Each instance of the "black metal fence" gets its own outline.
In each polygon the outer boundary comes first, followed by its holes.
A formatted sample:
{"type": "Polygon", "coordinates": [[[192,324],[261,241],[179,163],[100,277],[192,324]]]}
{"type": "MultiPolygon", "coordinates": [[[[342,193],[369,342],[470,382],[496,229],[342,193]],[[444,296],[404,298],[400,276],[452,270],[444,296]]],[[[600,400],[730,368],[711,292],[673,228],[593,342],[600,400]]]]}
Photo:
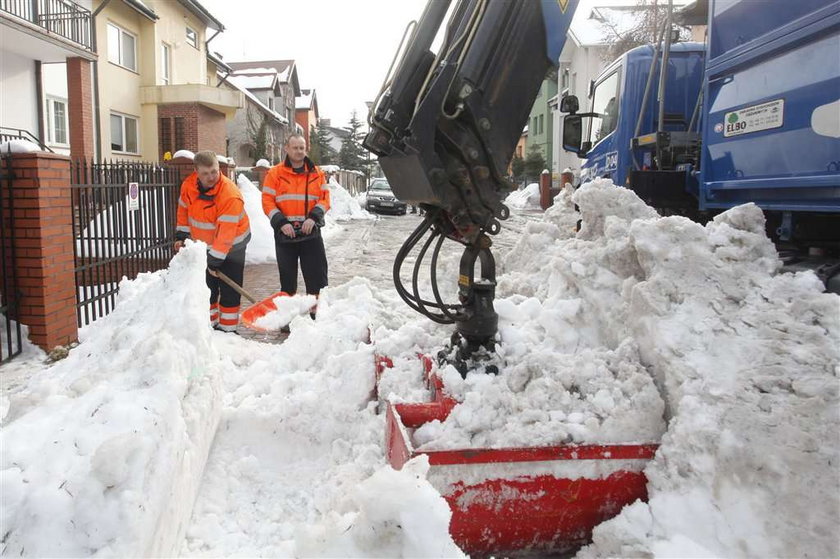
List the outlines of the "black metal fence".
{"type": "Polygon", "coordinates": [[[13,173],[10,157],[1,157],[8,154],[0,154],[0,314],[0,364],[22,353],[22,333],[20,323],[17,319],[17,310],[20,297],[17,280],[14,226],[14,202],[12,194],[12,185],[13,173]]]}
{"type": "Polygon", "coordinates": [[[91,49],[91,12],[83,7],[70,0],[0,0],[0,10],[36,25],[50,32],[65,38],[89,50],[91,49]]]}
{"type": "Polygon", "coordinates": [[[108,314],[115,306],[119,282],[123,276],[133,279],[141,272],[155,271],[167,267],[172,255],[180,184],[177,170],[150,163],[109,162],[99,163],[76,161],[71,166],[75,267],[77,294],[77,319],[80,327],[108,314]]]}

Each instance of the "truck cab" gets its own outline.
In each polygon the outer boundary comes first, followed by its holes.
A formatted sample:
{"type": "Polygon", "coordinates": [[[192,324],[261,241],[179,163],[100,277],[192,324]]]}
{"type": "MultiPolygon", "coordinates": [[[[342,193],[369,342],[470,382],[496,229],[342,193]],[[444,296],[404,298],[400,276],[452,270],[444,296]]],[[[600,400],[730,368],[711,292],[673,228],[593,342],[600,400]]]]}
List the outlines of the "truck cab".
{"type": "MultiPolygon", "coordinates": [[[[561,110],[573,113],[564,117],[563,148],[586,160],[581,169],[581,181],[597,178],[606,178],[635,190],[644,199],[668,197],[671,205],[697,206],[697,183],[691,176],[676,168],[681,165],[694,164],[699,156],[698,118],[694,118],[702,86],[705,49],[702,43],[686,42],[672,45],[668,61],[664,119],[664,134],[657,135],[658,104],[655,90],[650,91],[645,102],[644,93],[654,55],[654,48],[646,45],[630,50],[616,60],[591,83],[588,112],[577,114],[578,100],[565,98],[561,110]]],[[[653,71],[658,75],[660,66],[657,62],[653,71]]]]}

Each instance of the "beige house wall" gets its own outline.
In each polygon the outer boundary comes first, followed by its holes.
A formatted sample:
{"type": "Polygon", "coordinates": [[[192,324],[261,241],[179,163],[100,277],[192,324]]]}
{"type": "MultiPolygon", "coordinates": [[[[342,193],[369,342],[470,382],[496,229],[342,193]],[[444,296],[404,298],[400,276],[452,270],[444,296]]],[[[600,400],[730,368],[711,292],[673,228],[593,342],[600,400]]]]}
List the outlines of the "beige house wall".
{"type": "Polygon", "coordinates": [[[170,84],[207,84],[209,66],[207,62],[205,50],[206,28],[189,10],[174,0],[146,0],[160,19],[154,22],[130,8],[124,2],[110,2],[96,19],[100,58],[99,69],[100,116],[102,139],[102,158],[158,160],[158,110],[155,104],[142,104],[141,86],[163,85],[162,44],[170,46],[170,84]],[[107,25],[109,21],[136,36],[137,72],[132,71],[108,61],[107,25]],[[110,112],[116,112],[138,118],[139,155],[111,151],[110,112]],[[186,31],[187,25],[197,33],[197,49],[187,42],[186,31]]]}
{"type": "Polygon", "coordinates": [[[102,140],[102,158],[140,159],[146,139],[141,120],[139,124],[139,147],[141,154],[134,155],[120,152],[111,152],[110,114],[115,112],[142,119],[143,115],[140,100],[141,75],[148,70],[149,60],[143,49],[154,24],[149,20],[121,2],[111,2],[96,19],[99,60],[99,89],[100,103],[99,112],[102,140]],[[107,30],[108,23],[112,23],[135,36],[137,55],[137,72],[118,65],[109,61],[107,30]]]}

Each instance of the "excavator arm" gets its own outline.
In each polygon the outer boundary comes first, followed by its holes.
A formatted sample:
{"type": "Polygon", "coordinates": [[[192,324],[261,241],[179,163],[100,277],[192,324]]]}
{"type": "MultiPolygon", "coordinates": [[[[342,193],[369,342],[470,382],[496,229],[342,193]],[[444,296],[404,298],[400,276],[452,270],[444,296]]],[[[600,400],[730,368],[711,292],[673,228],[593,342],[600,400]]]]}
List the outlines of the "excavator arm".
{"type": "Polygon", "coordinates": [[[368,118],[370,129],[363,145],[376,156],[397,198],[425,209],[426,217],[397,255],[393,273],[398,292],[411,307],[442,323],[456,323],[459,345],[466,357],[492,345],[498,321],[493,308],[495,268],[489,235],[497,234],[510,211],[502,202],[513,188],[506,178],[508,166],[543,80],[557,65],[578,0],[457,0],[429,0],[420,20],[410,26],[368,118]],[[449,305],[440,298],[436,275],[437,254],[445,237],[465,245],[459,278],[459,302],[449,305]],[[431,248],[432,299],[423,297],[418,286],[419,265],[431,248]],[[410,291],[404,284],[400,274],[404,260],[417,246],[422,247],[415,264],[410,291]],[[443,28],[443,41],[435,54],[431,47],[443,28]],[[475,278],[475,265],[480,265],[480,278],[475,278]]]}

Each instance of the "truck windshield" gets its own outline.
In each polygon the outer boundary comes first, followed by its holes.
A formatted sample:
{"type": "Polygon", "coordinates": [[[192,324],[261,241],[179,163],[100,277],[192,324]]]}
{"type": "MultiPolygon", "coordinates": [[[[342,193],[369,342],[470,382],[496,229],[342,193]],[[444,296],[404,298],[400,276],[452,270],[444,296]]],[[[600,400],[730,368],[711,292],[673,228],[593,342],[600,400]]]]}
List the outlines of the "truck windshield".
{"type": "Polygon", "coordinates": [[[589,141],[594,145],[609,134],[616,128],[618,112],[618,82],[619,74],[617,70],[596,86],[593,97],[592,112],[602,116],[592,117],[590,126],[589,141]]]}

